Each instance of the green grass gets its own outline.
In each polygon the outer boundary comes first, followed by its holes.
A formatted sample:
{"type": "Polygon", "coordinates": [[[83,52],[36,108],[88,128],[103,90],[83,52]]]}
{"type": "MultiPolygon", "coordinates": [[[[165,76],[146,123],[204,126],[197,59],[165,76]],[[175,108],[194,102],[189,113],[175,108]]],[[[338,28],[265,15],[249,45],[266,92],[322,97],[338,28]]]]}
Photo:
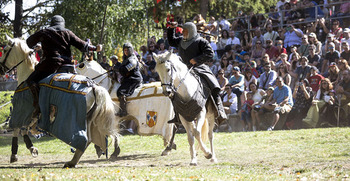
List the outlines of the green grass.
{"type": "MultiPolygon", "coordinates": [[[[143,137],[134,135],[122,137],[120,144],[122,151],[118,160],[113,162],[102,158],[98,159],[94,152],[93,144],[88,147],[76,169],[61,169],[65,161],[69,161],[73,157],[69,146],[54,138],[45,137],[38,140],[32,139],[35,146],[39,148],[39,157],[35,158],[31,157],[22,140],[20,138],[19,157],[19,163],[9,164],[11,137],[0,137],[0,180],[7,180],[117,180],[239,180],[342,180],[347,178],[350,173],[350,128],[329,128],[327,129],[308,129],[290,131],[223,133],[215,133],[215,149],[218,160],[217,164],[205,159],[202,152],[198,150],[198,167],[189,166],[190,159],[188,142],[186,134],[178,134],[175,139],[178,148],[169,155],[164,157],[160,156],[163,149],[161,137],[151,136],[143,137]]],[[[114,148],[110,147],[110,152],[114,148]]]]}
{"type": "MultiPolygon", "coordinates": [[[[0,109],[0,125],[5,122],[8,117],[9,117],[10,113],[10,108],[12,105],[12,103],[10,103],[5,106],[1,108],[0,109]]],[[[13,91],[0,91],[0,106],[1,106],[9,102],[10,100],[11,102],[11,96],[13,95],[13,91]]]]}

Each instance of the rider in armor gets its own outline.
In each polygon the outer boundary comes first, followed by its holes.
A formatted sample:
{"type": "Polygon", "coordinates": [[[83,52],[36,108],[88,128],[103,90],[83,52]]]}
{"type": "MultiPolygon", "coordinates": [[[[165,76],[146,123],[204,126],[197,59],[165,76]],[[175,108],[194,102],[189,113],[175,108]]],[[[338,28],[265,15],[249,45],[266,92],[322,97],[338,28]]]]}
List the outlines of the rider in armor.
{"type": "Polygon", "coordinates": [[[117,96],[120,102],[120,109],[117,115],[121,117],[125,116],[129,113],[127,113],[126,104],[126,97],[131,96],[134,92],[135,89],[141,85],[142,81],[142,75],[141,75],[137,57],[134,53],[133,46],[129,43],[125,43],[123,46],[123,61],[119,68],[119,72],[123,77],[121,83],[121,84],[117,91],[117,96]]]}
{"type": "MultiPolygon", "coordinates": [[[[171,22],[167,33],[170,46],[178,47],[179,55],[182,59],[183,63],[185,63],[189,68],[194,66],[193,70],[208,83],[210,89],[216,105],[218,114],[217,119],[219,123],[227,119],[221,99],[219,94],[220,90],[220,86],[215,76],[211,71],[209,67],[205,63],[210,61],[213,57],[214,53],[208,41],[204,39],[197,33],[197,29],[195,24],[191,22],[188,22],[183,25],[183,36],[177,37],[175,34],[175,29],[177,26],[177,22],[171,22]]],[[[169,123],[178,122],[176,115],[173,120],[168,121],[169,123]]]]}
{"type": "Polygon", "coordinates": [[[89,43],[82,40],[78,37],[71,31],[65,28],[65,21],[63,17],[59,15],[54,15],[51,20],[50,27],[41,30],[30,36],[26,41],[29,47],[34,47],[37,43],[41,42],[43,53],[40,63],[36,65],[34,72],[30,75],[26,81],[33,95],[33,105],[35,109],[33,113],[33,117],[36,117],[40,111],[38,103],[39,95],[39,87],[38,82],[51,74],[58,72],[71,73],[76,73],[74,65],[72,61],[72,56],[70,48],[72,45],[77,48],[83,52],[88,51],[99,51],[95,46],[89,45],[89,43]]]}

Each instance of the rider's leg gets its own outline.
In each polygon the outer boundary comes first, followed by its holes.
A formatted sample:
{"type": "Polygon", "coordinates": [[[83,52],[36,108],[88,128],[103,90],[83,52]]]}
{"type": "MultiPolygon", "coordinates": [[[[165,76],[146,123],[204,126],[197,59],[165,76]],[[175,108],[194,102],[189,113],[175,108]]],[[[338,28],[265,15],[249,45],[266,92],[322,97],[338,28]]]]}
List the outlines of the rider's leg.
{"type": "Polygon", "coordinates": [[[168,121],[169,124],[173,123],[177,124],[176,123],[180,124],[181,123],[179,119],[178,115],[175,111],[174,118],[168,121]]]}
{"type": "Polygon", "coordinates": [[[224,121],[227,120],[227,116],[225,112],[223,104],[221,98],[219,94],[220,89],[216,89],[212,90],[212,95],[216,105],[218,113],[218,115],[217,119],[219,124],[224,121]]]}
{"type": "Polygon", "coordinates": [[[126,104],[127,104],[126,100],[126,96],[122,96],[118,97],[120,104],[120,109],[118,113],[118,116],[123,117],[127,115],[128,114],[127,111],[126,104]]]}

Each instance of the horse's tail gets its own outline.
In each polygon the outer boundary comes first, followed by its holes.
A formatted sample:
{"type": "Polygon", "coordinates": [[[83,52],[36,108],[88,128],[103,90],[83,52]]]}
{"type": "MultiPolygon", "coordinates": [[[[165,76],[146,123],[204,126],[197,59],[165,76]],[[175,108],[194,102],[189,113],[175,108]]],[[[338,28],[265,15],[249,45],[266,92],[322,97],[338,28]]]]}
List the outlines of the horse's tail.
{"type": "Polygon", "coordinates": [[[113,138],[118,138],[119,134],[119,124],[117,118],[116,120],[114,104],[109,94],[106,89],[100,86],[94,86],[95,96],[96,105],[96,109],[93,112],[91,118],[92,122],[98,129],[101,134],[110,136],[113,138]]]}
{"type": "Polygon", "coordinates": [[[208,118],[205,118],[204,123],[201,130],[201,138],[203,142],[204,143],[208,141],[209,139],[209,131],[208,118]]]}

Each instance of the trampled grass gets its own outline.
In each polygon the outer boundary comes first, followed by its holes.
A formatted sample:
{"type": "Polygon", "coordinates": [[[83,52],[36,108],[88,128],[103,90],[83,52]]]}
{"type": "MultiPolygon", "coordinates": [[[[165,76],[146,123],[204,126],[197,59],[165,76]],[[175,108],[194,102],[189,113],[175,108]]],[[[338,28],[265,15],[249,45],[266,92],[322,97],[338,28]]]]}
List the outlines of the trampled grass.
{"type": "MultiPolygon", "coordinates": [[[[162,140],[159,136],[145,136],[129,135],[122,138],[120,144],[122,151],[117,161],[107,161],[104,156],[98,159],[91,144],[75,169],[62,169],[64,162],[70,160],[73,155],[70,151],[70,146],[54,138],[46,137],[36,140],[32,138],[35,146],[39,148],[39,157],[33,159],[20,137],[19,161],[13,164],[9,163],[11,141],[10,137],[0,137],[0,180],[7,180],[118,180],[250,180],[340,180],[348,178],[350,171],[350,128],[329,128],[325,129],[309,129],[286,131],[269,131],[230,133],[215,133],[215,150],[219,161],[215,164],[204,158],[202,151],[198,150],[198,167],[189,166],[190,158],[186,134],[177,134],[175,140],[177,144],[177,150],[173,150],[169,156],[160,156],[163,149],[162,140]]],[[[111,144],[109,149],[110,155],[113,149],[111,144]]]]}

